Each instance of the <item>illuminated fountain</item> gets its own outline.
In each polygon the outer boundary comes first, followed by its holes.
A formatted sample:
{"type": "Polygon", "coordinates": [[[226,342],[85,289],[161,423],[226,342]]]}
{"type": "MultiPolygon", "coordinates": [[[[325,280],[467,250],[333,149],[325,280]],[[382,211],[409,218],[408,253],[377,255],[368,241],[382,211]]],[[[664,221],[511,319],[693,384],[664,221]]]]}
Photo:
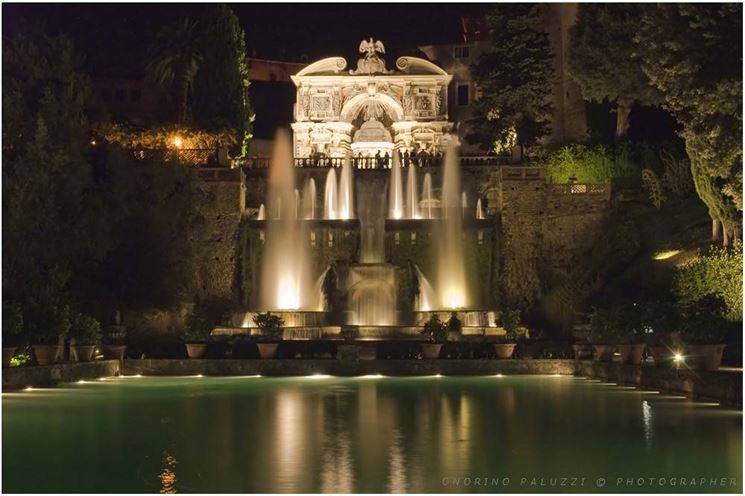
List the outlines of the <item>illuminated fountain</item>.
{"type": "Polygon", "coordinates": [[[464,251],[462,239],[462,197],[461,193],[459,164],[455,146],[451,144],[446,151],[443,174],[441,204],[442,210],[442,216],[437,226],[436,261],[437,273],[436,286],[440,308],[455,309],[465,307],[467,303],[465,270],[464,263],[464,251]]]}
{"type": "Polygon", "coordinates": [[[261,204],[259,208],[257,216],[257,220],[265,220],[266,218],[265,208],[264,204],[261,204]]]}
{"type": "Polygon", "coordinates": [[[476,209],[476,218],[479,219],[485,219],[484,213],[483,212],[481,199],[480,198],[477,200],[476,209]]]}
{"type": "Polygon", "coordinates": [[[425,312],[433,310],[437,305],[437,295],[434,289],[416,264],[414,266],[419,283],[419,292],[418,299],[415,303],[415,309],[418,311],[425,312]]]}
{"type": "Polygon", "coordinates": [[[419,219],[418,202],[418,196],[416,178],[416,168],[413,164],[408,167],[407,179],[406,198],[406,217],[410,219],[419,219]]]}
{"type": "Polygon", "coordinates": [[[338,204],[337,199],[337,182],[335,169],[332,166],[327,174],[324,195],[324,219],[329,220],[333,220],[337,219],[338,204]]]}
{"type": "Polygon", "coordinates": [[[396,219],[401,219],[403,216],[403,192],[401,168],[398,154],[393,154],[393,163],[391,170],[389,185],[389,218],[396,219]]]}
{"type": "Polygon", "coordinates": [[[303,218],[307,220],[315,220],[316,204],[316,186],[313,178],[309,178],[306,182],[303,192],[303,218]]]}
{"type": "Polygon", "coordinates": [[[348,155],[343,164],[338,188],[337,207],[338,218],[341,219],[346,220],[354,218],[354,184],[351,160],[348,155]]]}
{"type": "Polygon", "coordinates": [[[292,148],[289,136],[286,132],[279,131],[276,137],[268,175],[268,198],[275,199],[274,207],[267,217],[262,273],[261,304],[264,310],[284,310],[313,309],[317,300],[313,301],[306,230],[303,222],[298,222],[295,204],[295,170],[293,165],[292,148]]]}
{"type": "Polygon", "coordinates": [[[433,209],[437,201],[433,198],[432,193],[432,180],[431,175],[429,172],[425,174],[423,184],[423,195],[421,206],[425,215],[423,216],[427,219],[433,219],[433,209]]]}

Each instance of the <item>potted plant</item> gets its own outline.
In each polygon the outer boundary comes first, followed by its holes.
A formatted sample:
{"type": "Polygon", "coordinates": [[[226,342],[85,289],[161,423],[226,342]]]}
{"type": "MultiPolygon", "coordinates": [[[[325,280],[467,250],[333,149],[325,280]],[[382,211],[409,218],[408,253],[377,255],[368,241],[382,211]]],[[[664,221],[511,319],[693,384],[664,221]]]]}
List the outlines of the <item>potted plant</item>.
{"type": "Polygon", "coordinates": [[[617,314],[618,317],[617,322],[618,341],[617,348],[620,355],[622,363],[626,364],[637,365],[641,364],[643,355],[646,345],[643,339],[642,324],[639,305],[635,304],[630,304],[621,306],[617,314]]]}
{"type": "Polygon", "coordinates": [[[196,311],[192,311],[189,315],[186,320],[184,331],[184,337],[187,354],[190,359],[202,358],[204,356],[213,326],[207,319],[196,311]]]}
{"type": "Polygon", "coordinates": [[[92,360],[96,347],[101,343],[102,335],[100,323],[94,318],[85,314],[77,313],[72,320],[70,329],[71,343],[71,347],[79,362],[87,362],[92,360]]]}
{"type": "Polygon", "coordinates": [[[724,344],[727,322],[725,318],[726,310],[726,303],[720,295],[714,294],[708,294],[684,308],[684,324],[681,330],[681,337],[686,349],[685,355],[692,368],[709,371],[715,371],[720,367],[725,344],[724,344]]]}
{"type": "Polygon", "coordinates": [[[611,362],[616,349],[614,342],[617,340],[617,327],[618,321],[615,311],[610,309],[596,309],[589,315],[589,320],[590,326],[588,339],[593,347],[595,361],[611,362]]]}
{"type": "Polygon", "coordinates": [[[446,324],[440,320],[439,316],[435,313],[433,313],[423,327],[422,334],[427,337],[428,342],[421,345],[423,357],[427,359],[435,359],[439,357],[443,343],[448,339],[448,332],[446,324]]]}
{"type": "Polygon", "coordinates": [[[282,327],[284,323],[281,317],[270,312],[258,313],[254,315],[254,322],[261,332],[256,344],[261,358],[267,359],[276,357],[279,344],[282,338],[282,327]]]}
{"type": "Polygon", "coordinates": [[[520,311],[515,309],[505,309],[500,312],[499,320],[499,324],[505,331],[505,335],[501,338],[500,342],[494,343],[493,345],[497,358],[502,359],[507,359],[512,357],[517,343],[519,325],[520,323],[520,311]]]}
{"type": "Polygon", "coordinates": [[[681,316],[678,306],[672,302],[656,301],[645,304],[642,311],[642,322],[643,334],[656,367],[669,367],[673,365],[676,354],[680,353],[680,338],[681,316]]]}
{"type": "Polygon", "coordinates": [[[68,333],[71,327],[69,307],[66,305],[51,305],[38,310],[38,315],[32,329],[32,347],[38,365],[47,365],[57,361],[62,349],[62,341],[68,333]]]}
{"type": "Polygon", "coordinates": [[[2,367],[8,367],[15,353],[17,345],[17,340],[23,329],[23,314],[19,303],[3,300],[2,319],[2,339],[3,343],[2,352],[2,367]]]}

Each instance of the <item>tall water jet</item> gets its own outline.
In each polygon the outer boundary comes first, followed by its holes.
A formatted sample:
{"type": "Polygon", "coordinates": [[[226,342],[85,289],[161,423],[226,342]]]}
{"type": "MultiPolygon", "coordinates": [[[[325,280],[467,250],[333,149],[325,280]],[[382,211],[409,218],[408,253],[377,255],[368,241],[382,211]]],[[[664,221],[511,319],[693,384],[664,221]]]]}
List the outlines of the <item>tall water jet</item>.
{"type": "Polygon", "coordinates": [[[437,307],[437,296],[435,290],[416,264],[414,266],[419,284],[419,293],[415,308],[419,311],[431,311],[437,307]]]}
{"type": "Polygon", "coordinates": [[[446,152],[443,172],[441,205],[443,214],[438,226],[439,230],[437,238],[437,290],[440,306],[449,309],[463,308],[467,302],[463,244],[462,239],[462,198],[461,193],[459,164],[456,147],[451,143],[446,152]]]}
{"type": "Polygon", "coordinates": [[[265,220],[266,218],[265,207],[263,203],[262,203],[259,208],[257,216],[257,220],[265,220]]]}
{"type": "Polygon", "coordinates": [[[423,183],[423,193],[424,207],[426,214],[427,219],[433,219],[433,211],[432,182],[431,175],[428,171],[425,175],[423,183]]]}
{"type": "Polygon", "coordinates": [[[315,220],[316,202],[316,186],[313,178],[309,178],[306,182],[303,192],[302,203],[303,201],[303,218],[307,220],[315,220]]]}
{"type": "Polygon", "coordinates": [[[352,164],[349,156],[347,156],[342,166],[340,180],[339,179],[338,210],[338,218],[346,220],[354,218],[354,200],[353,196],[354,188],[352,164]]]}
{"type": "Polygon", "coordinates": [[[401,169],[398,153],[393,153],[393,164],[391,168],[391,172],[389,184],[389,218],[400,219],[403,217],[403,193],[401,169]]]}
{"type": "Polygon", "coordinates": [[[463,191],[461,196],[462,200],[461,202],[462,208],[462,217],[465,218],[467,210],[467,195],[465,191],[463,191]]]}
{"type": "Polygon", "coordinates": [[[293,205],[295,188],[295,170],[293,164],[291,140],[286,131],[279,130],[276,136],[268,176],[268,198],[277,200],[277,215],[270,215],[267,222],[264,251],[261,284],[261,310],[292,310],[305,308],[307,296],[311,294],[311,286],[307,236],[302,222],[297,222],[296,209],[283,207],[293,205]]]}
{"type": "Polygon", "coordinates": [[[295,199],[294,198],[295,202],[294,201],[295,207],[295,217],[296,219],[300,219],[300,210],[301,206],[300,199],[300,193],[297,187],[294,191],[295,199]]]}
{"type": "Polygon", "coordinates": [[[476,208],[476,218],[479,219],[484,219],[485,217],[483,212],[481,199],[480,197],[477,201],[476,208]]]}
{"type": "Polygon", "coordinates": [[[338,206],[337,199],[337,182],[335,169],[331,167],[328,172],[325,185],[324,200],[324,219],[329,220],[333,220],[337,219],[338,206]]]}
{"type": "Polygon", "coordinates": [[[418,196],[416,180],[416,167],[411,164],[408,168],[407,178],[406,201],[406,218],[415,219],[419,218],[418,203],[418,196]]]}

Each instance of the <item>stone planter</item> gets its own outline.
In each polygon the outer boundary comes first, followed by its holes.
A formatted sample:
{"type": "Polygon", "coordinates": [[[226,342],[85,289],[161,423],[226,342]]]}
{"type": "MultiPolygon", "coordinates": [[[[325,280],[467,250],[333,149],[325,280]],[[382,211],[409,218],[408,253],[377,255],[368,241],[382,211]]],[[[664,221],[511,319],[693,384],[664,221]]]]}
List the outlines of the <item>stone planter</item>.
{"type": "Polygon", "coordinates": [[[358,352],[358,356],[360,360],[376,360],[376,347],[373,343],[373,345],[365,345],[361,346],[358,352]]]}
{"type": "Polygon", "coordinates": [[[649,349],[651,355],[652,355],[656,367],[664,367],[669,368],[673,366],[674,360],[674,351],[667,347],[663,345],[657,346],[650,346],[649,349]]]}
{"type": "Polygon", "coordinates": [[[53,363],[57,361],[61,350],[61,346],[57,344],[52,345],[34,345],[32,346],[35,357],[38,365],[48,365],[53,363]]]}
{"type": "Polygon", "coordinates": [[[511,358],[514,352],[516,345],[515,343],[497,343],[493,345],[496,355],[498,359],[507,359],[511,358]]]}
{"type": "Polygon", "coordinates": [[[646,346],[645,344],[621,344],[617,346],[617,347],[620,354],[622,363],[626,364],[637,365],[641,364],[643,353],[646,346]]]}
{"type": "Polygon", "coordinates": [[[587,360],[592,359],[592,346],[586,343],[584,344],[576,344],[572,345],[574,357],[575,360],[587,360]]]}
{"type": "Polygon", "coordinates": [[[13,356],[15,355],[16,347],[2,347],[2,367],[8,367],[13,356]]]}
{"type": "Polygon", "coordinates": [[[721,362],[724,349],[726,345],[719,344],[713,345],[690,345],[686,346],[686,353],[685,358],[692,368],[705,371],[715,371],[719,369],[721,362]]]}
{"type": "Polygon", "coordinates": [[[94,345],[75,345],[71,348],[73,348],[78,361],[81,362],[88,362],[93,360],[93,358],[96,346],[94,345]]]}
{"type": "Polygon", "coordinates": [[[108,344],[106,345],[102,345],[102,351],[105,359],[112,360],[123,360],[126,351],[127,345],[114,345],[108,344]]]}
{"type": "Polygon", "coordinates": [[[423,358],[428,359],[438,359],[443,345],[440,343],[424,343],[421,345],[423,358]]]}
{"type": "Polygon", "coordinates": [[[185,343],[187,354],[190,359],[198,359],[203,357],[206,351],[207,345],[206,343],[185,343]]]}
{"type": "Polygon", "coordinates": [[[259,354],[262,359],[269,359],[276,358],[279,343],[256,343],[259,353],[259,354]]]}
{"type": "Polygon", "coordinates": [[[616,349],[616,345],[609,345],[601,344],[599,345],[593,345],[594,357],[595,361],[607,362],[612,361],[616,349]]]}

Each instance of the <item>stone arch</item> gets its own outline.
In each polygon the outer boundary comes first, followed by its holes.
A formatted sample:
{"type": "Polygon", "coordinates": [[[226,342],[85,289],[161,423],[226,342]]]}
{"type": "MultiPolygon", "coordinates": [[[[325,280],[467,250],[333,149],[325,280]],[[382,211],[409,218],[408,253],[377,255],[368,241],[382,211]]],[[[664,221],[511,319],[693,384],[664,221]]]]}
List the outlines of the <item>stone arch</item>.
{"type": "Polygon", "coordinates": [[[372,98],[376,100],[385,110],[394,122],[402,120],[404,115],[403,107],[397,100],[388,95],[377,93],[373,96],[366,93],[362,93],[353,97],[346,102],[342,108],[340,114],[340,120],[346,122],[352,122],[359,113],[368,100],[372,98]]]}

